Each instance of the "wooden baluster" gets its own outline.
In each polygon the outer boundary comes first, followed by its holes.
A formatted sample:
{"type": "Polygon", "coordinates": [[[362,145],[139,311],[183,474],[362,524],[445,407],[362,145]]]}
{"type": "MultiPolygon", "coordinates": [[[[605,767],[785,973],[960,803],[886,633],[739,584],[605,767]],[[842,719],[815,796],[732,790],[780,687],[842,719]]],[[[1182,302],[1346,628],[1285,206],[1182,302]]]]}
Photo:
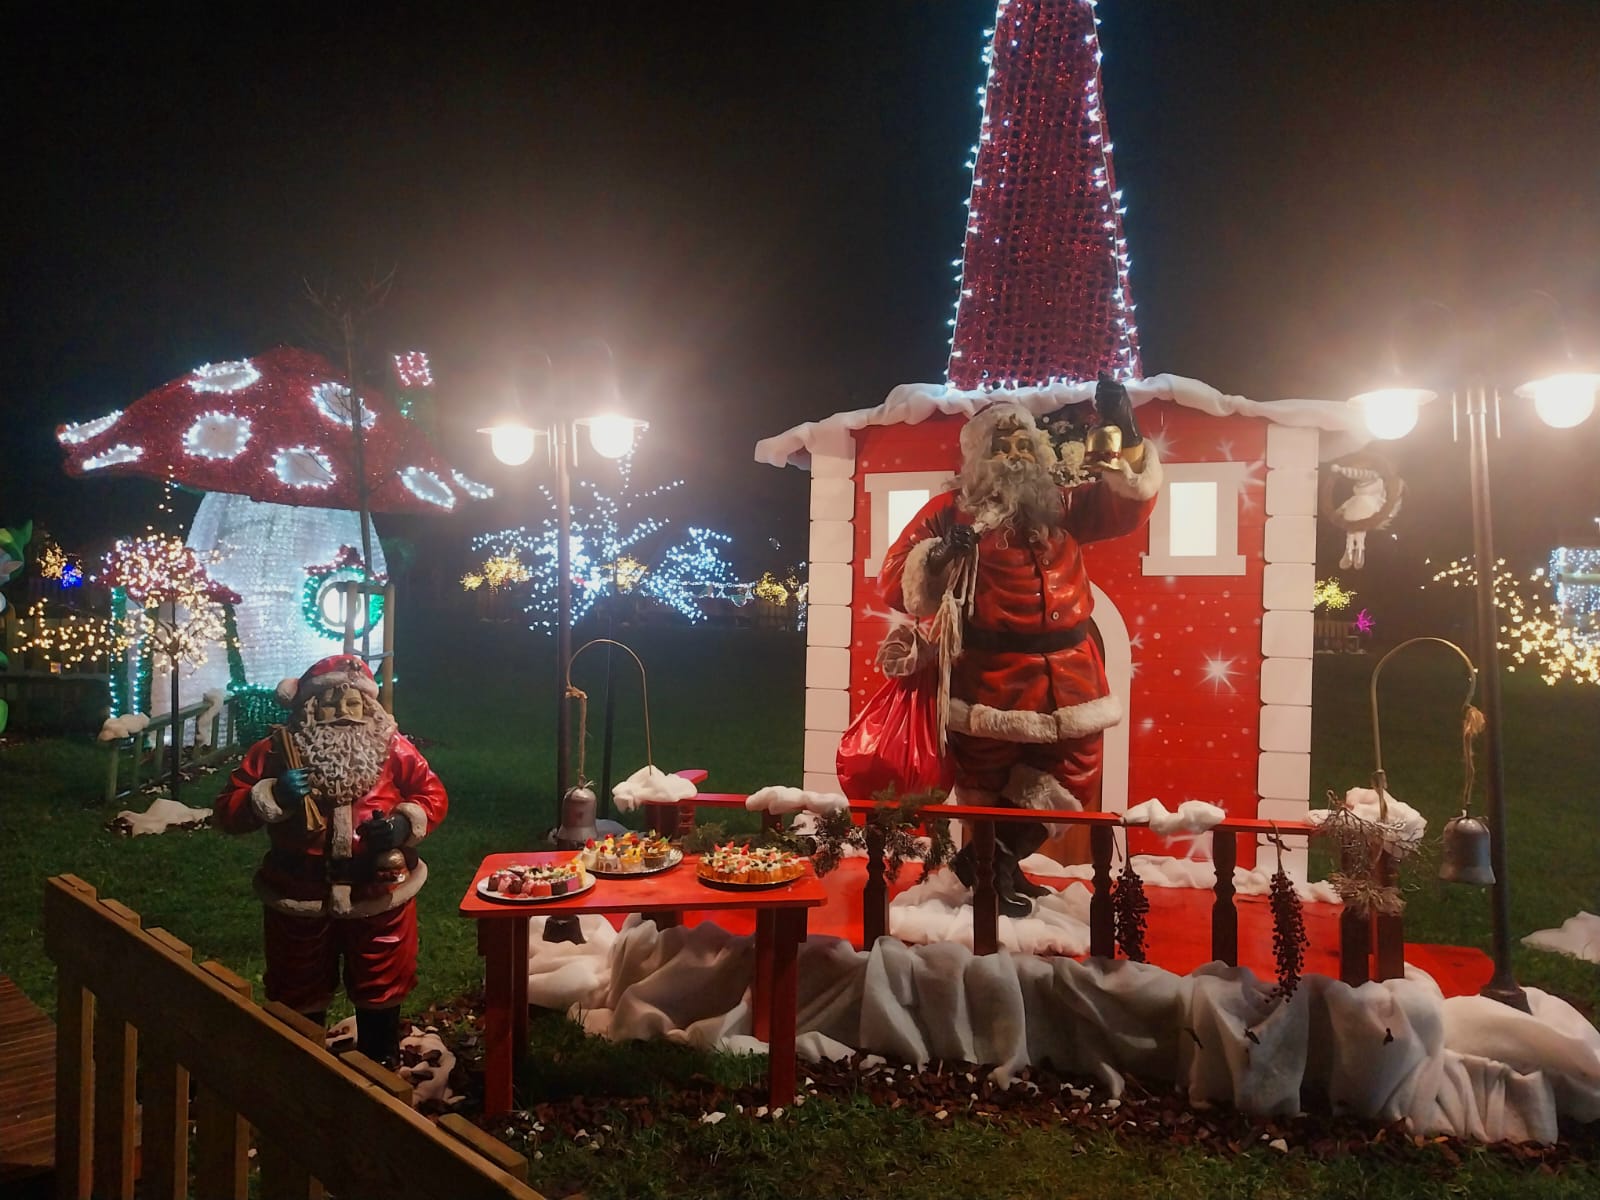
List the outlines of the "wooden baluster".
{"type": "MultiPolygon", "coordinates": [[[[103,1200],[132,1200],[134,1192],[138,1112],[136,1094],[138,1031],[101,1002],[96,1005],[94,1024],[94,1124],[93,1129],[95,1194],[103,1200]]],[[[102,899],[100,905],[128,927],[137,929],[141,923],[138,914],[114,900],[102,899]]]]}
{"type": "Polygon", "coordinates": [[[1212,935],[1211,950],[1212,958],[1231,966],[1238,966],[1238,917],[1235,901],[1234,873],[1237,855],[1237,834],[1218,829],[1214,831],[1212,841],[1212,856],[1216,875],[1212,913],[1212,935]]]}
{"type": "MultiPolygon", "coordinates": [[[[1340,915],[1340,980],[1354,987],[1370,980],[1370,965],[1372,921],[1369,913],[1358,913],[1347,905],[1340,915]]],[[[1341,869],[1347,874],[1355,874],[1361,869],[1360,850],[1347,850],[1341,856],[1341,869]]]]}
{"type": "Polygon", "coordinates": [[[870,950],[879,937],[886,936],[889,926],[889,899],[885,867],[885,832],[875,821],[868,819],[863,827],[867,851],[867,878],[863,893],[863,949],[870,950]]]}
{"type": "Polygon", "coordinates": [[[95,1001],[93,995],[64,968],[57,967],[56,1087],[57,1105],[55,1133],[56,1195],[59,1200],[89,1200],[92,1190],[94,1089],[93,1084],[93,1046],[95,1001]]]}
{"type": "MultiPolygon", "coordinates": [[[[194,1109],[196,1124],[195,1147],[195,1194],[210,1200],[247,1200],[248,1180],[250,1128],[247,1122],[230,1108],[218,1095],[201,1086],[197,1091],[194,1109]]],[[[201,968],[244,998],[253,999],[251,985],[218,963],[207,961],[201,968]]]]}
{"type": "MultiPolygon", "coordinates": [[[[1380,914],[1374,916],[1376,978],[1380,981],[1404,977],[1404,934],[1402,913],[1380,914]]],[[[1378,882],[1385,887],[1397,884],[1398,868],[1397,860],[1386,850],[1380,852],[1378,867],[1378,882]]]]}
{"type": "MultiPolygon", "coordinates": [[[[140,1044],[142,1097],[141,1140],[141,1195],[156,1200],[184,1200],[188,1194],[189,1132],[189,1072],[177,1062],[172,1052],[147,1030],[140,1044]]],[[[192,948],[161,928],[150,929],[150,936],[179,957],[192,960],[192,948]]]]}
{"type": "Polygon", "coordinates": [[[972,838],[974,879],[973,894],[973,923],[974,953],[981,955],[994,954],[998,948],[998,896],[994,883],[995,822],[991,819],[981,819],[973,823],[972,838]]]}
{"type": "Polygon", "coordinates": [[[1114,845],[1114,831],[1112,825],[1096,823],[1090,830],[1091,855],[1093,866],[1094,893],[1090,903],[1090,956],[1108,959],[1115,957],[1115,925],[1111,891],[1111,862],[1114,845]]]}

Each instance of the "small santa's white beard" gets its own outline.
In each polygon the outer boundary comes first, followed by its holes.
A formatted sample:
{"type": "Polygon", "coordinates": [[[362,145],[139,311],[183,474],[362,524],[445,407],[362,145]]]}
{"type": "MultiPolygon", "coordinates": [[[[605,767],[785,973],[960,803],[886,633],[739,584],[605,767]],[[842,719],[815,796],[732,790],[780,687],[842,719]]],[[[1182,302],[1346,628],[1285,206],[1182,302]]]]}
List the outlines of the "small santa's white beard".
{"type": "Polygon", "coordinates": [[[395,732],[394,720],[380,707],[375,706],[365,725],[319,724],[303,718],[294,735],[307,769],[312,788],[324,799],[337,805],[349,805],[362,798],[377,784],[386,762],[390,744],[395,732]]]}

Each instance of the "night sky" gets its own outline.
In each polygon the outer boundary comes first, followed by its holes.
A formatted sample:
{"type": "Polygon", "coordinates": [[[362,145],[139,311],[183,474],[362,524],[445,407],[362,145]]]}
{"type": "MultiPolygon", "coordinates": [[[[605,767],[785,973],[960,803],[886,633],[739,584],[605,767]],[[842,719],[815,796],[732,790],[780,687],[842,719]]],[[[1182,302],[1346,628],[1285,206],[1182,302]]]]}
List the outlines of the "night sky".
{"type": "MultiPolygon", "coordinates": [[[[148,15],[90,26],[32,13],[5,48],[9,181],[0,401],[6,416],[0,523],[35,518],[72,550],[90,555],[154,517],[157,484],[67,478],[53,427],[99,415],[204,362],[314,341],[304,282],[346,291],[395,269],[389,300],[366,321],[362,355],[370,371],[394,351],[421,347],[433,357],[446,451],[463,469],[503,489],[499,500],[403,530],[443,546],[532,516],[534,472],[501,469],[475,435],[537,350],[575,361],[590,337],[609,343],[633,410],[652,422],[635,473],[642,484],[687,477],[668,516],[733,532],[735,560],[748,572],[805,555],[806,476],[754,464],[753,442],[799,422],[878,403],[895,383],[942,379],[969,174],[962,164],[977,132],[981,34],[995,14],[992,0],[657,3],[466,5],[401,19],[370,6],[328,5],[313,17],[276,6],[248,16],[213,5],[200,20],[148,15]]],[[[1147,374],[1170,370],[1258,399],[1345,396],[1373,382],[1396,314],[1422,297],[1452,306],[1482,367],[1512,379],[1536,337],[1522,291],[1539,287],[1560,300],[1581,348],[1600,339],[1600,3],[1102,0],[1105,83],[1147,374]]],[[[1510,418],[1495,455],[1501,551],[1534,559],[1556,541],[1593,540],[1600,507],[1600,419],[1561,436],[1510,418]]],[[[1412,488],[1399,543],[1450,556],[1467,550],[1465,446],[1450,446],[1448,413],[1440,406],[1396,454],[1412,488]]]]}

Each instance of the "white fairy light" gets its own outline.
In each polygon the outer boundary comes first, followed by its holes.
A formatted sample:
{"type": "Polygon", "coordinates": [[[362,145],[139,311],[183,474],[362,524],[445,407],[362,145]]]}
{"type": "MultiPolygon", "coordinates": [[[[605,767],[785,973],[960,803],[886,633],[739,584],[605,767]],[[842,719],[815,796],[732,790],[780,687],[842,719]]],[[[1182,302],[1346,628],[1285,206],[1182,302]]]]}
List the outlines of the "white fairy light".
{"type": "Polygon", "coordinates": [[[244,451],[250,439],[252,427],[249,419],[229,412],[215,410],[202,414],[185,432],[182,439],[185,451],[193,456],[217,460],[232,460],[244,451]]]}
{"type": "Polygon", "coordinates": [[[96,437],[110,429],[123,416],[123,410],[119,409],[103,416],[83,422],[64,424],[57,433],[58,441],[64,445],[75,445],[96,437]]]}
{"type": "Polygon", "coordinates": [[[275,457],[273,469],[278,478],[287,485],[298,488],[327,488],[337,480],[329,459],[317,448],[300,445],[281,449],[275,457]]]}
{"type": "Polygon", "coordinates": [[[441,508],[448,510],[455,508],[456,499],[448,485],[433,472],[416,466],[410,466],[397,471],[402,484],[417,498],[441,508]]]}
{"type": "Polygon", "coordinates": [[[120,443],[83,461],[82,470],[91,471],[138,460],[144,455],[144,448],[120,443]]]}
{"type": "Polygon", "coordinates": [[[317,411],[327,420],[346,429],[352,427],[355,408],[359,402],[362,429],[372,428],[377,414],[362,401],[355,401],[349,388],[337,382],[326,382],[312,386],[310,398],[317,411]]]}
{"type": "Polygon", "coordinates": [[[251,386],[261,378],[261,373],[248,359],[204,364],[194,370],[187,382],[193,391],[205,393],[233,393],[251,386]]]}

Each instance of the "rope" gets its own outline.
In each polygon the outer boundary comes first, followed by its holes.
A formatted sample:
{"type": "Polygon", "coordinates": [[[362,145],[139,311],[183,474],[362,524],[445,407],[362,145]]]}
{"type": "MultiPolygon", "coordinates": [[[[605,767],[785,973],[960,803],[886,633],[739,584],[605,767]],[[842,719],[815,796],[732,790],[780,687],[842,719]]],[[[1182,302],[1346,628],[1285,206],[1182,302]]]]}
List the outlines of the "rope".
{"type": "Polygon", "coordinates": [[[566,668],[565,695],[568,700],[576,699],[579,703],[579,737],[577,778],[581,781],[584,777],[585,750],[587,739],[587,721],[588,695],[572,684],[572,666],[583,652],[593,646],[604,644],[622,649],[631,657],[638,667],[640,673],[646,747],[646,766],[654,771],[648,696],[647,677],[644,665],[635,652],[624,643],[608,638],[595,638],[580,646],[570,657],[566,668]]]}

